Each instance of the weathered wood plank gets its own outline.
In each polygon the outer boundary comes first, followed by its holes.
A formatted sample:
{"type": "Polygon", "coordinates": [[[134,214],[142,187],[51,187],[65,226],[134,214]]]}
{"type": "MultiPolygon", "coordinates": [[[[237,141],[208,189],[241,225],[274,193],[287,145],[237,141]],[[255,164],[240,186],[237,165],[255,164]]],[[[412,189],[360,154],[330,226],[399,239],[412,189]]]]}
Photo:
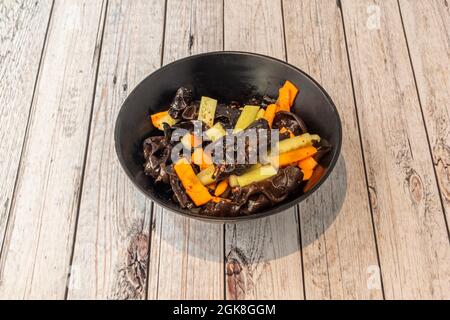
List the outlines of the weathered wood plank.
{"type": "Polygon", "coordinates": [[[0,188],[0,248],[4,237],[4,233],[6,226],[23,143],[35,84],[37,77],[39,65],[52,5],[52,1],[38,1],[25,0],[13,2],[0,2],[0,76],[1,80],[0,85],[0,153],[0,179],[1,183],[0,188]]]}
{"type": "MultiPolygon", "coordinates": [[[[223,226],[218,224],[211,224],[188,219],[171,212],[163,210],[155,205],[154,218],[152,223],[153,229],[151,240],[151,248],[149,274],[149,291],[148,295],[150,299],[223,299],[224,286],[223,281],[223,226]]],[[[223,50],[223,6],[221,1],[211,0],[167,0],[167,13],[164,54],[163,60],[164,64],[189,55],[210,51],[223,50]]]]}
{"type": "MultiPolygon", "coordinates": [[[[300,249],[298,216],[295,207],[282,214],[256,221],[226,226],[225,242],[226,270],[226,299],[303,299],[303,288],[301,254],[300,249]]],[[[285,60],[285,52],[283,31],[282,10],[280,2],[267,0],[249,1],[225,1],[225,49],[251,51],[270,55],[285,60]]]]}
{"type": "Polygon", "coordinates": [[[128,1],[112,0],[108,5],[104,36],[102,46],[99,70],[85,173],[68,295],[69,299],[93,298],[98,299],[138,299],[145,297],[146,291],[149,236],[152,205],[131,183],[124,173],[118,162],[114,147],[114,125],[119,110],[129,92],[146,76],[160,66],[164,18],[165,0],[149,0],[128,1]]]}
{"type": "Polygon", "coordinates": [[[289,62],[303,69],[320,82],[332,97],[340,113],[343,129],[343,141],[341,157],[333,173],[319,191],[299,206],[302,245],[303,251],[305,291],[307,299],[357,299],[382,298],[378,263],[363,163],[355,107],[353,97],[340,8],[326,0],[300,2],[293,0],[284,0],[284,11],[287,45],[287,54],[289,62]]]}
{"type": "Polygon", "coordinates": [[[32,112],[14,199],[12,203],[11,213],[0,263],[0,272],[2,279],[0,286],[0,298],[64,298],[77,211],[82,169],[98,60],[99,48],[102,32],[105,4],[100,1],[56,1],[51,22],[40,74],[32,107],[32,112]]]}
{"type": "Polygon", "coordinates": [[[450,298],[450,248],[442,208],[440,201],[425,131],[403,31],[397,1],[351,1],[343,0],[342,5],[355,93],[368,176],[369,188],[379,250],[385,294],[387,299],[430,298],[450,298]]]}
{"type": "Polygon", "coordinates": [[[450,56],[449,52],[450,44],[450,10],[448,2],[443,0],[421,1],[408,1],[400,0],[400,6],[406,35],[409,46],[411,58],[417,83],[418,91],[432,152],[433,159],[442,198],[447,217],[447,225],[450,220],[450,88],[450,56]]]}

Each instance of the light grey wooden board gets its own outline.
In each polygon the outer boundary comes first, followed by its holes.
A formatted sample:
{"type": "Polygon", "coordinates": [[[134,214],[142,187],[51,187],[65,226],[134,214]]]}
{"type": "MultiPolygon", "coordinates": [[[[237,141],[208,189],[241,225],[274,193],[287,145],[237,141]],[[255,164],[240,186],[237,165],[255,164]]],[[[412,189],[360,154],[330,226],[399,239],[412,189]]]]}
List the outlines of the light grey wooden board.
{"type": "MultiPolygon", "coordinates": [[[[299,234],[299,228],[297,210],[293,208],[284,213],[272,217],[235,225],[231,224],[226,226],[225,243],[226,269],[226,299],[303,299],[303,291],[302,267],[299,234]]],[[[257,52],[273,56],[285,60],[285,53],[281,2],[268,0],[242,1],[225,1],[225,49],[257,52]]]]}
{"type": "Polygon", "coordinates": [[[52,1],[40,1],[24,0],[15,2],[11,1],[0,2],[0,127],[0,177],[1,184],[0,189],[0,248],[3,240],[19,163],[32,100],[33,92],[37,77],[39,65],[52,5],[52,1]]]}
{"type": "Polygon", "coordinates": [[[132,89],[145,77],[160,66],[162,45],[165,0],[147,0],[129,1],[111,0],[108,5],[104,36],[102,46],[87,158],[74,252],[68,294],[68,299],[143,299],[146,294],[149,237],[152,205],[132,184],[121,168],[118,162],[114,146],[114,127],[117,115],[123,102],[132,89]]]}
{"type": "Polygon", "coordinates": [[[18,178],[17,187],[12,204],[11,214],[4,244],[4,251],[0,263],[0,272],[3,276],[0,286],[0,298],[64,298],[77,212],[82,169],[98,59],[99,47],[102,32],[105,4],[100,1],[56,1],[51,22],[35,97],[33,101],[31,118],[18,178]]]}
{"type": "Polygon", "coordinates": [[[385,294],[387,299],[430,298],[450,298],[450,249],[447,232],[423,122],[399,12],[397,1],[345,1],[342,4],[357,107],[359,116],[373,212],[385,294]]]}
{"type": "MultiPolygon", "coordinates": [[[[223,299],[224,292],[223,275],[223,226],[219,224],[212,224],[185,218],[161,208],[155,205],[154,218],[152,222],[152,228],[149,276],[149,299],[223,299]]],[[[168,0],[163,60],[164,64],[189,55],[210,51],[223,50],[223,6],[222,1],[212,0],[168,0]]]]}
{"type": "Polygon", "coordinates": [[[339,111],[343,128],[343,141],[341,156],[332,174],[320,189],[299,206],[304,268],[306,299],[382,299],[381,283],[366,183],[350,75],[340,8],[326,0],[300,2],[295,0],[283,0],[284,16],[286,33],[288,61],[308,73],[323,85],[334,101],[339,111]]]}
{"type": "Polygon", "coordinates": [[[408,1],[400,0],[400,5],[406,36],[408,42],[418,90],[432,152],[433,160],[440,189],[441,196],[447,216],[447,227],[450,219],[450,85],[450,10],[448,1],[444,0],[420,1],[408,1]]]}

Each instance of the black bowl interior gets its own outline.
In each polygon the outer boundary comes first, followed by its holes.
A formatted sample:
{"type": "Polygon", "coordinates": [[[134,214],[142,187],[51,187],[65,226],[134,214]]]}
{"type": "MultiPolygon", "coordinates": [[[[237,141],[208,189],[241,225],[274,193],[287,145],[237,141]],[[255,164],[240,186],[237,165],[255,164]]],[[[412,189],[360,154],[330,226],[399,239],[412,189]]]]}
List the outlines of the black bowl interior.
{"type": "Polygon", "coordinates": [[[332,101],[323,88],[310,77],[298,69],[277,59],[251,53],[235,52],[215,52],[181,59],[158,70],[149,76],[138,85],[125,101],[118,115],[115,130],[115,144],[120,163],[129,177],[140,190],[161,206],[181,214],[205,220],[221,222],[245,220],[270,215],[284,210],[301,201],[315,191],[328,176],[335,164],[339,155],[342,137],[340,118],[332,101]],[[329,141],[333,146],[333,151],[324,158],[321,163],[328,168],[326,173],[311,191],[301,195],[294,195],[281,204],[254,215],[230,218],[201,216],[187,210],[182,209],[155,186],[152,179],[144,174],[143,167],[142,141],[149,136],[162,133],[153,127],[150,120],[151,114],[167,109],[177,89],[182,86],[192,89],[196,97],[204,95],[216,98],[220,101],[245,101],[251,96],[267,94],[272,97],[277,97],[279,88],[284,84],[285,80],[290,80],[300,89],[293,110],[304,119],[311,133],[317,133],[329,141]]]}

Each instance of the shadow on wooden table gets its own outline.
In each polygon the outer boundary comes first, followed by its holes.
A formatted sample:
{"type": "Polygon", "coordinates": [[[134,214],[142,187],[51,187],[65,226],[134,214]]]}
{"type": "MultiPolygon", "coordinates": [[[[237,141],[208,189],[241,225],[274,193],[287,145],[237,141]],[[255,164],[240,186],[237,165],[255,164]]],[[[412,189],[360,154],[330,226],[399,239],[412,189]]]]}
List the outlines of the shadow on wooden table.
{"type": "Polygon", "coordinates": [[[300,255],[300,247],[305,247],[321,237],[333,223],[341,210],[347,192],[347,172],[344,158],[341,156],[329,178],[317,191],[298,206],[284,212],[268,218],[227,226],[226,243],[226,256],[228,261],[235,260],[245,265],[276,260],[284,257],[300,255]]]}
{"type": "Polygon", "coordinates": [[[194,257],[206,260],[218,261],[223,259],[223,250],[225,246],[225,257],[239,256],[239,252],[247,251],[246,256],[254,254],[258,255],[249,260],[269,261],[294,254],[300,250],[300,246],[305,247],[319,238],[333,223],[340,211],[346,195],[347,187],[347,173],[344,159],[341,155],[333,171],[327,180],[317,191],[298,206],[276,215],[271,217],[235,224],[227,224],[223,235],[223,224],[213,224],[185,218],[164,210],[164,220],[162,233],[156,235],[162,242],[178,252],[194,257]]]}
{"type": "Polygon", "coordinates": [[[299,205],[299,213],[300,219],[302,247],[306,247],[324,234],[327,229],[332,225],[338,215],[341,211],[347,192],[347,171],[344,157],[341,154],[332,173],[324,184],[311,196],[307,198],[304,202],[299,205]]]}

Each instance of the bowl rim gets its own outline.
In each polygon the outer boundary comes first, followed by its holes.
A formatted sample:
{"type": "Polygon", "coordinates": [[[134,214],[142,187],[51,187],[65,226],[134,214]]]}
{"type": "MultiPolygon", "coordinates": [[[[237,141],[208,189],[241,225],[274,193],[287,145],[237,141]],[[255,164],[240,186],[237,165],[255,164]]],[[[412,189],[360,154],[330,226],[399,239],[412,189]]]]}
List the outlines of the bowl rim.
{"type": "Polygon", "coordinates": [[[277,58],[257,53],[242,51],[213,51],[189,56],[174,61],[159,68],[142,79],[136,87],[129,94],[122,104],[116,118],[114,132],[114,142],[116,153],[122,168],[135,187],[142,193],[164,209],[171,211],[183,216],[211,223],[235,223],[258,219],[274,215],[297,205],[317,191],[326,180],[334,169],[340,155],[342,144],[342,122],[338,111],[332,99],[326,90],[311,76],[299,68],[287,62],[277,58]],[[124,111],[124,107],[129,101],[134,94],[149,78],[154,77],[168,68],[183,62],[213,55],[235,55],[255,57],[273,62],[280,63],[289,68],[301,73],[316,85],[328,101],[338,121],[337,144],[334,148],[333,156],[328,167],[326,172],[318,183],[307,192],[286,202],[280,204],[275,207],[254,214],[231,217],[221,217],[201,215],[175,206],[171,207],[161,201],[155,196],[136,182],[135,178],[125,164],[124,158],[120,148],[119,137],[120,135],[119,122],[122,117],[121,115],[124,111]]]}

